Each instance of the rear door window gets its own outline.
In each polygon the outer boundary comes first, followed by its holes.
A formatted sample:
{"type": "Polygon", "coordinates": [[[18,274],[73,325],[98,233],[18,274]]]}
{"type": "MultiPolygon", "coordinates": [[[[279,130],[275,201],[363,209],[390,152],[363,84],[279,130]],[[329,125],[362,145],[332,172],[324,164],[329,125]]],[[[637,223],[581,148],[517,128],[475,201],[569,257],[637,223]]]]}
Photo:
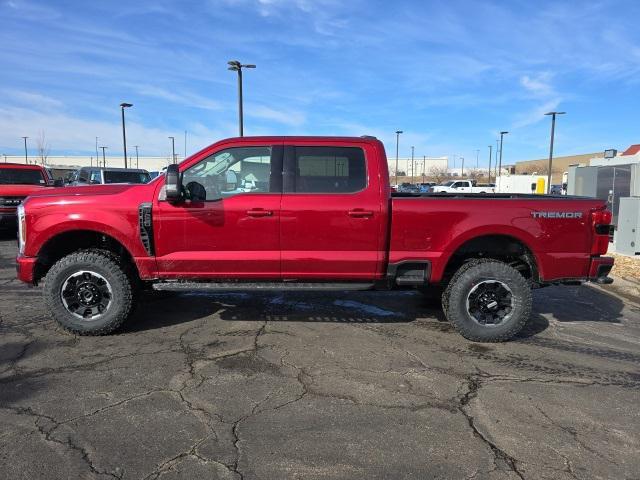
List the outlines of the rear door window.
{"type": "Polygon", "coordinates": [[[365,189],[367,182],[366,164],[363,149],[352,147],[302,147],[295,147],[294,163],[295,165],[294,182],[286,182],[285,192],[308,193],[353,193],[365,189]]]}

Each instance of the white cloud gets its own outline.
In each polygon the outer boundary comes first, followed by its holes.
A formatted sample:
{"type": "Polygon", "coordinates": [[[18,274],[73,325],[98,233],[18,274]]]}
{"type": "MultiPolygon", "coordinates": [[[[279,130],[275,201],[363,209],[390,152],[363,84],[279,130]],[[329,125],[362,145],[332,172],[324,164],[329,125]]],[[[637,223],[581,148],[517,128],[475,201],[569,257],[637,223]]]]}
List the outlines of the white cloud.
{"type": "MultiPolygon", "coordinates": [[[[109,147],[107,153],[113,155],[122,151],[122,136],[121,125],[118,121],[110,122],[76,117],[60,112],[42,112],[16,107],[2,107],[0,111],[0,148],[5,149],[19,147],[22,135],[36,138],[39,132],[44,131],[53,151],[83,152],[89,154],[95,150],[95,136],[99,137],[100,144],[109,147]]],[[[130,120],[127,124],[127,135],[128,145],[138,144],[145,155],[164,155],[170,150],[169,136],[180,138],[183,131],[179,131],[150,127],[130,120]]],[[[189,151],[194,151],[221,139],[235,134],[228,125],[219,129],[207,128],[201,125],[195,125],[193,130],[188,133],[189,151]]]]}
{"type": "Polygon", "coordinates": [[[529,110],[523,113],[518,114],[512,124],[512,129],[517,129],[526,127],[538,123],[546,118],[544,114],[550,111],[557,109],[560,103],[560,99],[556,98],[548,101],[529,110]]]}
{"type": "Polygon", "coordinates": [[[530,93],[536,96],[547,97],[551,95],[555,95],[555,91],[551,83],[552,75],[548,72],[543,72],[534,76],[524,75],[520,78],[521,85],[530,93]]]}
{"type": "Polygon", "coordinates": [[[252,106],[248,105],[245,109],[245,114],[252,117],[273,121],[282,124],[295,127],[300,126],[305,123],[305,115],[299,111],[287,110],[278,110],[262,105],[256,105],[252,106]]]}
{"type": "Polygon", "coordinates": [[[144,85],[130,84],[129,87],[139,94],[145,96],[157,98],[185,106],[217,111],[222,108],[221,104],[209,98],[193,93],[183,91],[179,93],[174,92],[152,85],[144,85]]]}

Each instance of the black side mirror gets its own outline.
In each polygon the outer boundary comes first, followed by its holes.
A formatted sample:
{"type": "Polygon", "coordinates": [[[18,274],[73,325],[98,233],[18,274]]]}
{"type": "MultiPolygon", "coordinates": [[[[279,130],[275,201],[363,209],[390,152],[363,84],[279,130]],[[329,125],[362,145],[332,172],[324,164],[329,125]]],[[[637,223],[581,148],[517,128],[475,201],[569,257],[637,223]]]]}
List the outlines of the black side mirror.
{"type": "Polygon", "coordinates": [[[166,200],[175,202],[182,199],[182,179],[177,164],[169,164],[166,170],[165,179],[165,190],[166,200]]]}
{"type": "Polygon", "coordinates": [[[59,178],[54,180],[53,185],[55,187],[63,187],[64,185],[64,180],[59,178]]]}

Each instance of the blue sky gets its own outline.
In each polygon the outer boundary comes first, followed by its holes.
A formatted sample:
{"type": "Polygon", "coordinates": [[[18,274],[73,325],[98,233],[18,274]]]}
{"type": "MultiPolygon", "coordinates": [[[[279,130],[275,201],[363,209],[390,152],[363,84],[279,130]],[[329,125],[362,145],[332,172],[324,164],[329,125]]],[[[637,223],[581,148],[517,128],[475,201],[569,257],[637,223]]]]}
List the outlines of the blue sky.
{"type": "Polygon", "coordinates": [[[122,151],[119,104],[125,100],[135,105],[127,111],[128,145],[139,144],[141,153],[166,155],[170,148],[169,134],[177,137],[177,150],[182,153],[184,130],[188,131],[187,154],[237,132],[236,76],[225,68],[228,59],[258,64],[245,74],[245,134],[319,134],[376,135],[384,141],[391,157],[395,151],[395,130],[402,129],[400,155],[408,155],[413,144],[417,155],[458,155],[472,160],[480,148],[480,164],[487,164],[488,150],[500,130],[509,130],[504,149],[504,163],[548,156],[549,119],[542,114],[555,108],[569,112],[558,120],[556,155],[592,152],[640,143],[640,1],[379,1],[341,0],[73,1],[0,0],[0,42],[0,153],[18,154],[23,151],[21,135],[35,139],[42,130],[55,154],[91,154],[97,135],[112,155],[122,151]]]}

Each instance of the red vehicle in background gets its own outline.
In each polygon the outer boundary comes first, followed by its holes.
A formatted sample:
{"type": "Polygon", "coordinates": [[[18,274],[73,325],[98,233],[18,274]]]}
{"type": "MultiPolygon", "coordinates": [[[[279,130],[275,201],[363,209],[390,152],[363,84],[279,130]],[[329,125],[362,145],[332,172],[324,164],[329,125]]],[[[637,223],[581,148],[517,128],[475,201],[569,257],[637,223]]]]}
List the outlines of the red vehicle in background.
{"type": "Polygon", "coordinates": [[[17,208],[28,195],[40,191],[45,188],[53,186],[53,180],[45,168],[37,165],[30,165],[10,163],[0,163],[0,228],[16,228],[16,212],[17,208]]]}
{"type": "Polygon", "coordinates": [[[141,286],[162,290],[281,290],[416,289],[441,295],[443,309],[450,322],[466,338],[477,341],[504,341],[516,335],[528,321],[532,305],[531,289],[553,284],[589,282],[609,283],[613,259],[606,256],[611,216],[600,199],[513,194],[415,193],[391,193],[384,144],[372,137],[244,137],[224,140],[206,148],[178,164],[169,165],[165,174],[143,185],[101,185],[45,190],[31,195],[19,209],[19,235],[18,278],[32,285],[44,280],[44,297],[49,310],[63,327],[75,333],[87,335],[107,334],[117,329],[129,317],[141,286]]]}

